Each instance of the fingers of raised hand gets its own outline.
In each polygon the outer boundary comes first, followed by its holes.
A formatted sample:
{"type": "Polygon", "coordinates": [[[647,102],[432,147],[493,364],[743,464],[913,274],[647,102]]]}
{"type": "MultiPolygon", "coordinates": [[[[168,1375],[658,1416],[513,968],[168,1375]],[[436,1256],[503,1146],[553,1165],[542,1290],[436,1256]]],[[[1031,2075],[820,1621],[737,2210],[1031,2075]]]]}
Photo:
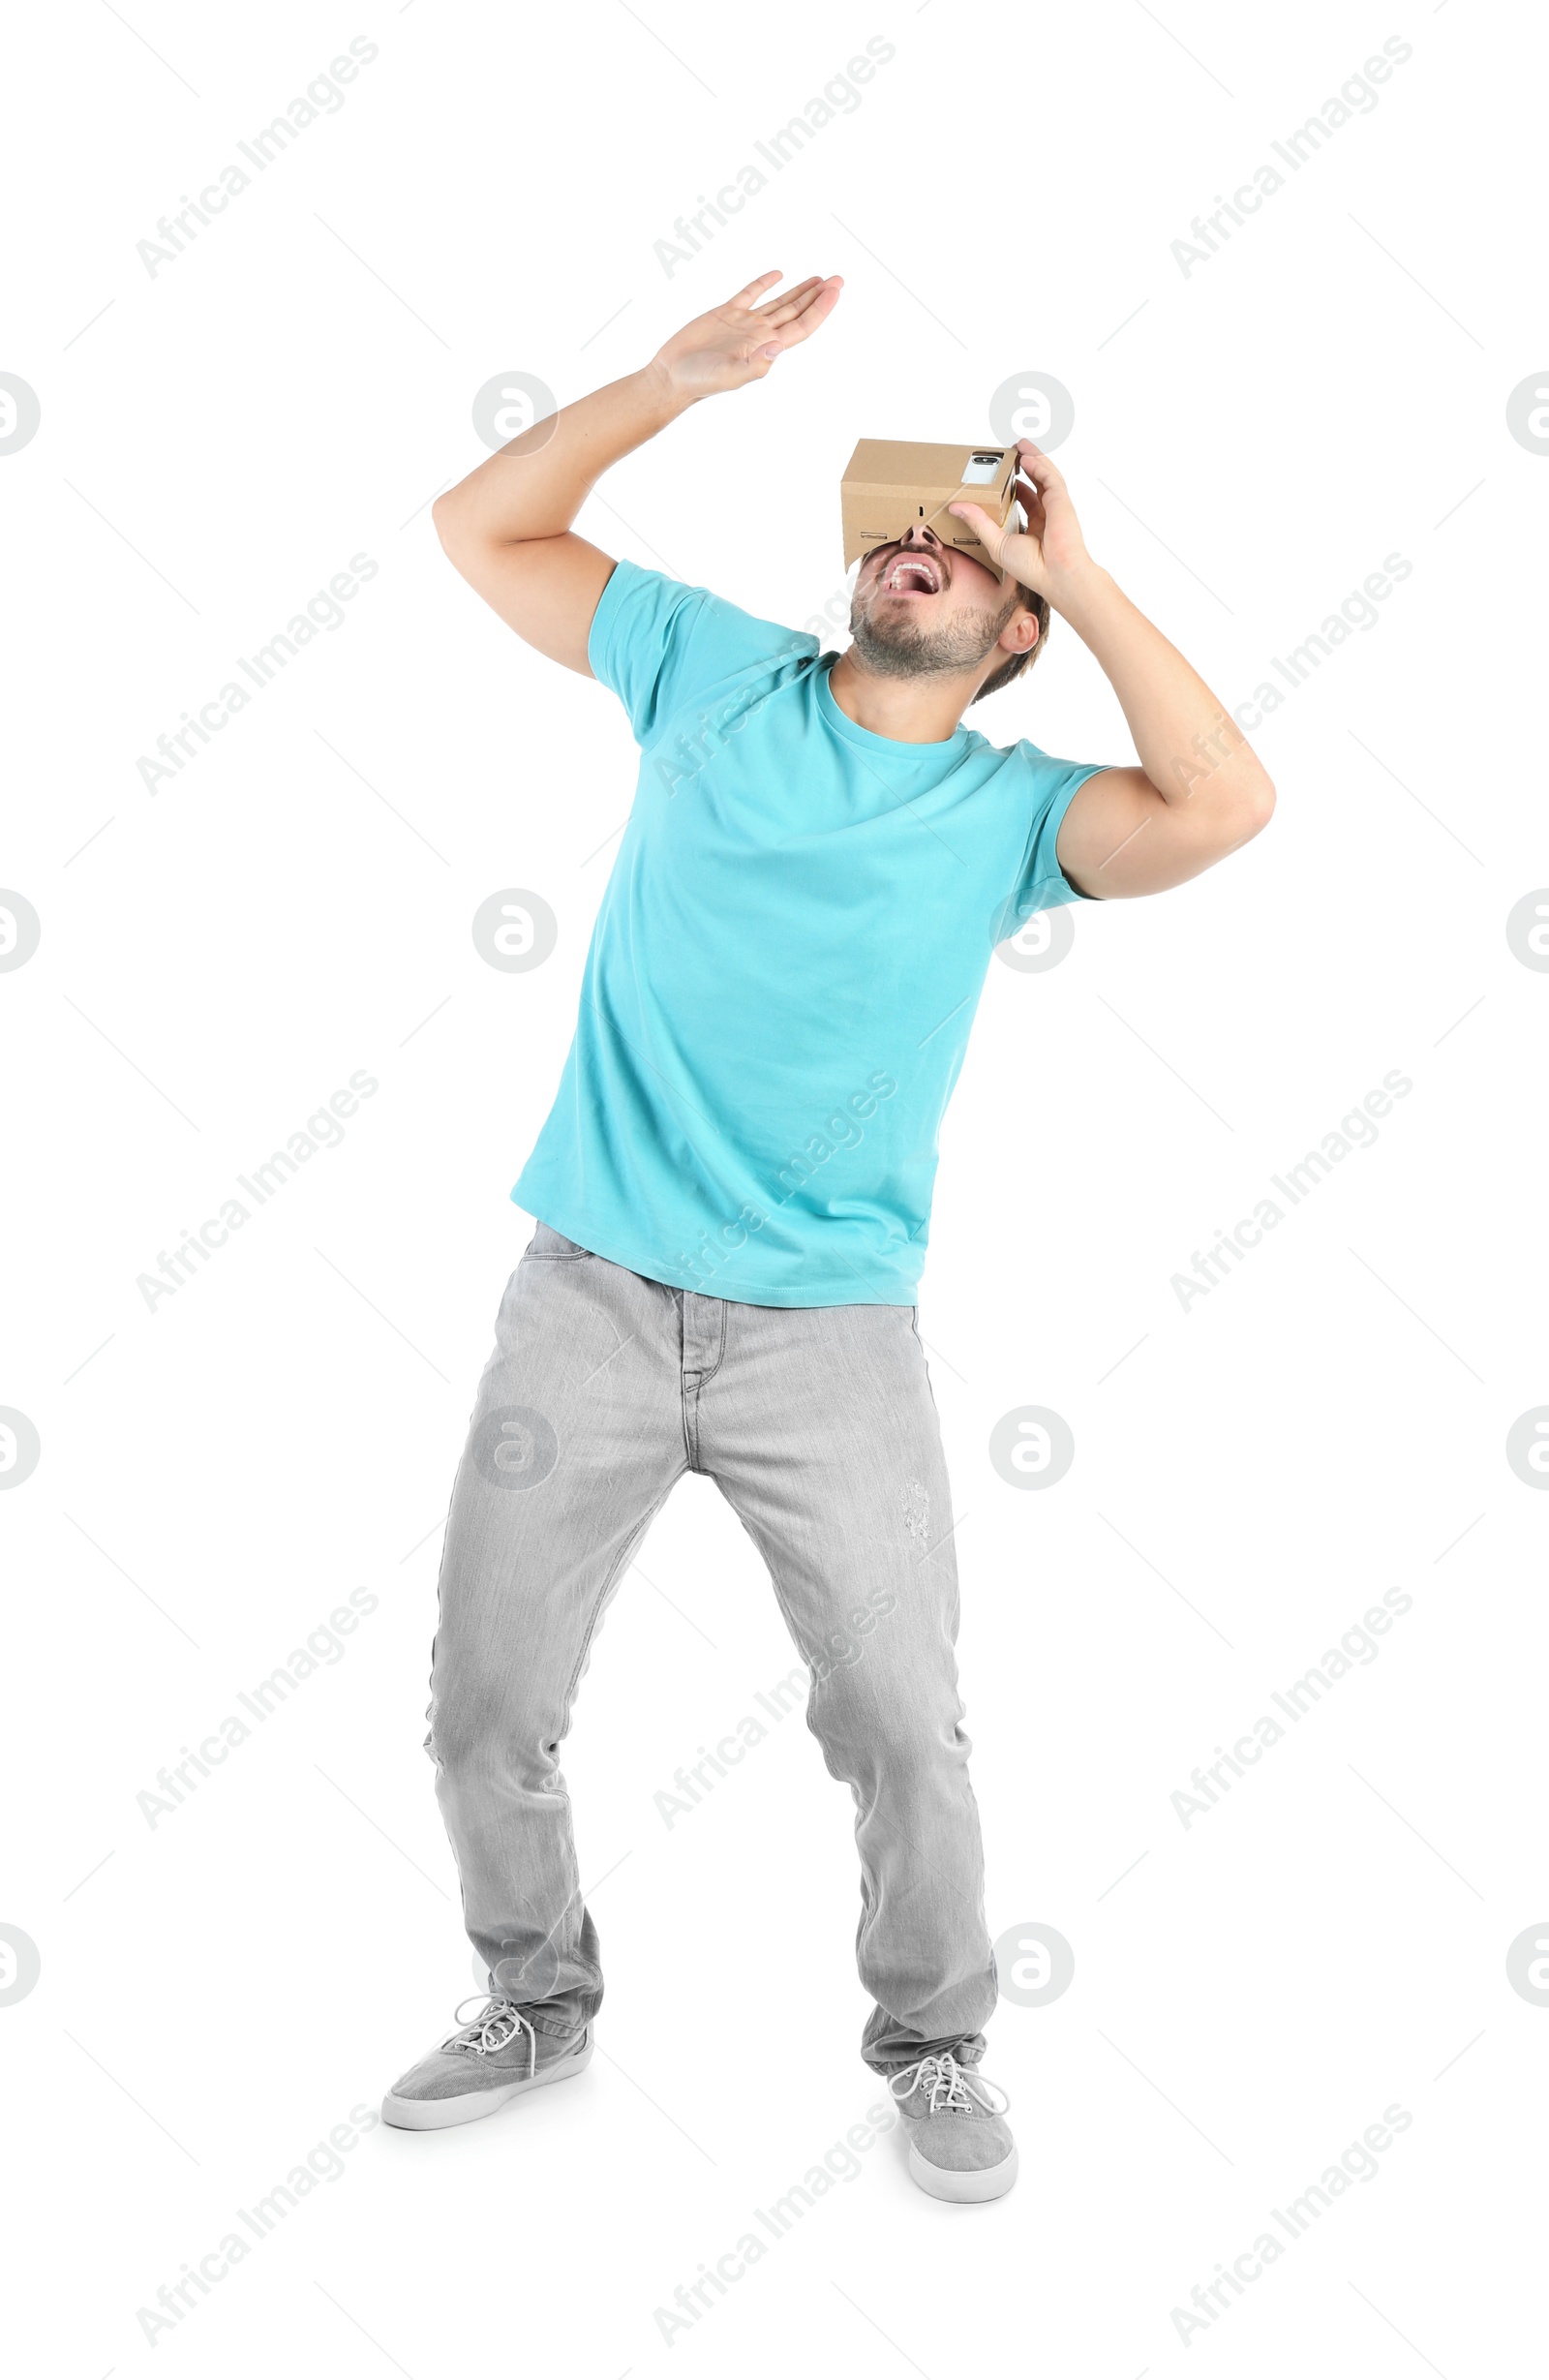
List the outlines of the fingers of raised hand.
{"type": "Polygon", "coordinates": [[[757,309],[760,319],[780,321],[801,311],[821,285],[821,276],[812,276],[790,290],[774,297],[757,309]]]}
{"type": "Polygon", "coordinates": [[[1030,524],[1042,522],[1045,516],[1044,492],[1033,482],[1024,478],[1016,483],[1016,497],[1030,524]]]}
{"type": "Polygon", "coordinates": [[[1018,466],[1023,474],[1041,490],[1062,489],[1065,483],[1057,468],[1031,441],[1022,440],[1018,442],[1018,466]]]}
{"type": "Polygon", "coordinates": [[[746,309],[752,306],[754,301],[782,278],[781,270],[776,269],[758,276],[725,302],[728,308],[746,309]]]}
{"type": "Polygon", "coordinates": [[[806,339],[828,317],[838,300],[840,285],[835,281],[826,282],[819,278],[797,294],[799,302],[793,304],[788,312],[782,310],[773,317],[770,327],[778,328],[782,345],[788,347],[806,339]]]}
{"type": "Polygon", "coordinates": [[[1012,533],[993,520],[980,505],[970,503],[954,503],[947,509],[960,519],[978,534],[982,545],[994,562],[996,567],[1002,566],[1000,558],[1012,533]]]}

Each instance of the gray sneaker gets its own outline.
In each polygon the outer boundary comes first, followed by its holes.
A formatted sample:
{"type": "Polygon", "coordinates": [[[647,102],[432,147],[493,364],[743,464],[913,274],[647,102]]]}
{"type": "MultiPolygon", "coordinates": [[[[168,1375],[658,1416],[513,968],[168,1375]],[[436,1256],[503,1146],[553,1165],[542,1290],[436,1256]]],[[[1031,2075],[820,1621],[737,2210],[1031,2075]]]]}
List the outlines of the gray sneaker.
{"type": "Polygon", "coordinates": [[[517,2004],[493,1995],[471,2024],[461,2025],[461,2004],[453,2015],[460,2029],[399,2079],[383,2098],[381,2112],[385,2122],[403,2128],[424,2130],[453,2126],[491,2115],[524,2092],[579,2074],[590,2061],[593,2045],[591,2022],[576,2035],[562,2037],[537,2032],[517,2004]]]}
{"type": "Polygon", "coordinates": [[[934,2197],[955,2202],[983,2202],[1009,2192],[1017,2174],[1017,2151],[1004,2117],[1010,2103],[1006,2094],[947,2053],[925,2057],[890,2076],[890,2088],[910,2135],[909,2170],[917,2184],[934,2197]],[[997,2109],[987,2092],[1002,2103],[997,2109]]]}

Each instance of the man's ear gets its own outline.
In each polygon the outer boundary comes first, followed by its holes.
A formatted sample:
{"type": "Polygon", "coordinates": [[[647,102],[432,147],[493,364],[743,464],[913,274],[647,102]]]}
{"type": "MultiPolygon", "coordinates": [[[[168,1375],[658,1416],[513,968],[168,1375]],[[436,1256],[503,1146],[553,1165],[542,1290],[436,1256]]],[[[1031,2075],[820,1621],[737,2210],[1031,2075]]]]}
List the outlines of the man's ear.
{"type": "Polygon", "coordinates": [[[1024,605],[1018,605],[998,639],[998,648],[1008,654],[1021,655],[1030,652],[1037,643],[1040,632],[1036,615],[1024,605]]]}

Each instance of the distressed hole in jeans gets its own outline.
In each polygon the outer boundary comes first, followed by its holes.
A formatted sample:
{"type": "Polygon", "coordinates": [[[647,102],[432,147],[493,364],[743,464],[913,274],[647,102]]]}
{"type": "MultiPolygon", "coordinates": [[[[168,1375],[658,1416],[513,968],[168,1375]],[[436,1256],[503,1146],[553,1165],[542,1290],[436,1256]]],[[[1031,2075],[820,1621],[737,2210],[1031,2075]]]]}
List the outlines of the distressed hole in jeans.
{"type": "Polygon", "coordinates": [[[907,1483],[903,1497],[903,1514],[910,1537],[920,1547],[923,1552],[928,1550],[929,1502],[928,1491],[923,1482],[917,1480],[907,1483]]]}

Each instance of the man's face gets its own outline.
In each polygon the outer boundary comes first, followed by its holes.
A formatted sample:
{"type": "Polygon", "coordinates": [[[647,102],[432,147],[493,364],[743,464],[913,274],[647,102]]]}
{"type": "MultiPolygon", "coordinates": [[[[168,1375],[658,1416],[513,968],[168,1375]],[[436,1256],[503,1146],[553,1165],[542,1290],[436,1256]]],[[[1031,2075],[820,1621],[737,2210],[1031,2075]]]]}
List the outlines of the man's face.
{"type": "Polygon", "coordinates": [[[864,560],[854,591],[850,627],[857,654],[865,668],[878,675],[904,676],[967,672],[987,658],[1020,603],[1015,583],[963,553],[946,546],[930,529],[916,525],[898,541],[874,549],[864,560]]]}

